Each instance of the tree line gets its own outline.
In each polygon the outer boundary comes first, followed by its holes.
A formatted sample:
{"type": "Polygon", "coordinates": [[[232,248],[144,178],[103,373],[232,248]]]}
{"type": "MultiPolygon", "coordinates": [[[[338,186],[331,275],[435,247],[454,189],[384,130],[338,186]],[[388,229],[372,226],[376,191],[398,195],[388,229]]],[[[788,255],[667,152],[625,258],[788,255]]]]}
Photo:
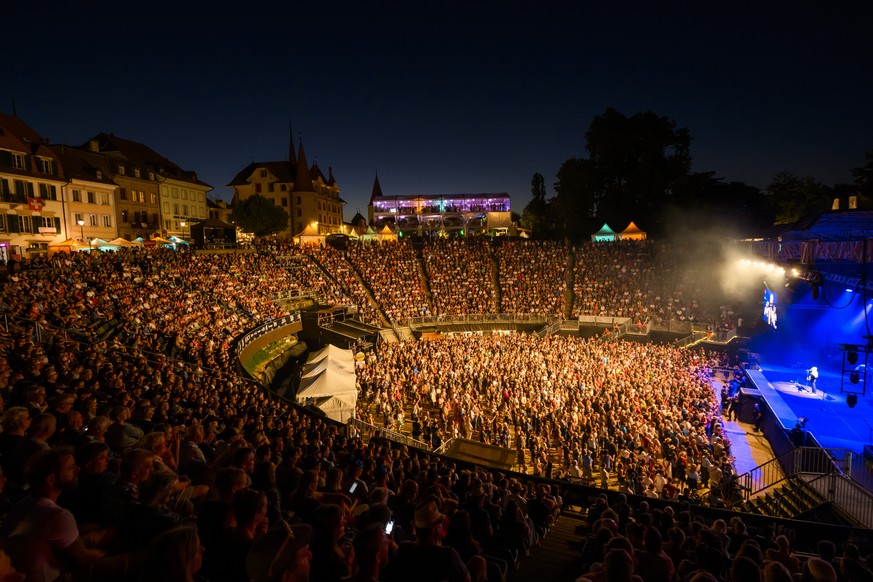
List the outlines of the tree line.
{"type": "Polygon", "coordinates": [[[585,238],[606,222],[615,229],[623,228],[632,220],[655,236],[663,231],[672,212],[696,210],[727,227],[740,227],[753,230],[775,225],[790,225],[805,216],[831,209],[834,198],[841,198],[841,209],[845,209],[848,196],[858,195],[858,208],[873,208],[873,150],[866,153],[866,166],[853,169],[854,183],[826,185],[811,176],[800,176],[787,172],[778,172],[764,190],[741,182],[724,180],[712,172],[691,172],[690,135],[688,128],[678,127],[675,121],[648,111],[628,116],[610,107],[604,113],[595,117],[585,134],[585,157],[574,157],[561,164],[554,186],[554,196],[547,198],[545,180],[541,173],[535,173],[531,182],[532,198],[521,215],[521,226],[532,229],[538,238],[585,238]]]}

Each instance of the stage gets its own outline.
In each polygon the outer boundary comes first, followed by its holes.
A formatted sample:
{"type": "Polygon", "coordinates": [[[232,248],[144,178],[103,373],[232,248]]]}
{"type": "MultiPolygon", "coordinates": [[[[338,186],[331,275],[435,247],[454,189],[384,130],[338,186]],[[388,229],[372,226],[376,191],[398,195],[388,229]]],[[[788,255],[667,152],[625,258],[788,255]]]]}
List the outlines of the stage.
{"type": "MultiPolygon", "coordinates": [[[[815,393],[811,392],[805,368],[770,364],[763,360],[759,363],[760,371],[748,370],[748,375],[779,420],[785,430],[791,430],[800,418],[807,418],[805,427],[824,448],[848,449],[863,454],[864,445],[870,445],[873,434],[873,396],[868,389],[866,396],[858,395],[857,404],[851,409],[847,403],[847,394],[840,392],[841,370],[824,369],[820,367],[815,393]]],[[[855,391],[863,391],[863,384],[850,384],[846,378],[844,389],[855,391]]]]}

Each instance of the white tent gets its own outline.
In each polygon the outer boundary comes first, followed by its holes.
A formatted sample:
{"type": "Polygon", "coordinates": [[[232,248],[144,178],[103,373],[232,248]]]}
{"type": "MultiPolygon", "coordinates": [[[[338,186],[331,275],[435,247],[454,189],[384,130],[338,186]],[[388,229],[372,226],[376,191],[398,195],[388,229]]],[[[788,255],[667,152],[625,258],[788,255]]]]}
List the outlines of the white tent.
{"type": "Polygon", "coordinates": [[[350,395],[337,395],[316,399],[315,404],[327,417],[339,422],[346,423],[348,419],[354,415],[357,394],[350,395]]]}
{"type": "Polygon", "coordinates": [[[305,379],[317,376],[329,369],[342,373],[354,373],[354,365],[325,358],[320,361],[305,365],[301,377],[305,379]]]}
{"type": "Polygon", "coordinates": [[[340,371],[329,367],[319,375],[308,378],[303,378],[300,383],[297,393],[298,403],[301,399],[328,396],[339,394],[343,394],[356,393],[356,382],[354,373],[340,371]]]}
{"type": "Polygon", "coordinates": [[[354,355],[352,350],[344,349],[338,347],[332,344],[329,344],[321,350],[311,353],[307,359],[306,364],[309,364],[321,361],[325,359],[330,359],[335,361],[344,363],[346,362],[350,365],[349,368],[354,370],[354,355]]]}

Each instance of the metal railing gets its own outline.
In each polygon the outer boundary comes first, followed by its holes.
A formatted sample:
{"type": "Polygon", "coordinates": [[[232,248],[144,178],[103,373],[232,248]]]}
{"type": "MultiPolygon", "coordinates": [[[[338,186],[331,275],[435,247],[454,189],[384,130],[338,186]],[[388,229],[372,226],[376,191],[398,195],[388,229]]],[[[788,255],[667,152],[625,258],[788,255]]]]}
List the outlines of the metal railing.
{"type": "Polygon", "coordinates": [[[383,438],[405,445],[417,448],[422,450],[431,451],[432,447],[428,444],[398,432],[386,429],[363,421],[355,418],[350,418],[347,423],[350,430],[357,430],[362,437],[366,436],[367,441],[375,437],[383,438]]]}
{"type": "Polygon", "coordinates": [[[847,476],[834,472],[835,473],[824,474],[804,483],[804,487],[813,489],[827,501],[836,505],[852,520],[856,521],[865,528],[873,528],[873,495],[847,476]]]}
{"type": "Polygon", "coordinates": [[[474,323],[550,323],[558,319],[555,315],[511,313],[484,313],[480,314],[446,314],[434,316],[423,316],[408,318],[408,325],[413,328],[426,325],[460,325],[474,323]]]}
{"type": "Polygon", "coordinates": [[[799,447],[756,467],[739,476],[738,481],[742,488],[743,498],[748,501],[751,497],[782,483],[787,479],[800,473],[809,474],[842,474],[840,468],[835,462],[830,451],[816,447],[799,447]]]}

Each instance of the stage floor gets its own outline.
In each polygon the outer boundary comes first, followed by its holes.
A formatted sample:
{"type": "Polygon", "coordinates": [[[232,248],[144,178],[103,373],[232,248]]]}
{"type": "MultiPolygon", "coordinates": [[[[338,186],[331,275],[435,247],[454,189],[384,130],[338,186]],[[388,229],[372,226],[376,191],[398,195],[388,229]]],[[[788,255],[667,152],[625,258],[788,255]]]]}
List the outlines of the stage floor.
{"type": "MultiPolygon", "coordinates": [[[[865,396],[859,395],[855,408],[848,407],[845,393],[840,393],[840,373],[820,369],[816,394],[811,392],[806,379],[806,370],[798,368],[761,364],[761,371],[773,387],[797,416],[807,418],[806,429],[811,432],[823,447],[848,449],[861,454],[865,445],[872,444],[871,439],[873,435],[873,394],[869,393],[873,387],[872,383],[865,396]]],[[[853,390],[863,390],[863,385],[850,385],[853,390]]],[[[849,388],[847,380],[844,388],[849,388]]]]}

